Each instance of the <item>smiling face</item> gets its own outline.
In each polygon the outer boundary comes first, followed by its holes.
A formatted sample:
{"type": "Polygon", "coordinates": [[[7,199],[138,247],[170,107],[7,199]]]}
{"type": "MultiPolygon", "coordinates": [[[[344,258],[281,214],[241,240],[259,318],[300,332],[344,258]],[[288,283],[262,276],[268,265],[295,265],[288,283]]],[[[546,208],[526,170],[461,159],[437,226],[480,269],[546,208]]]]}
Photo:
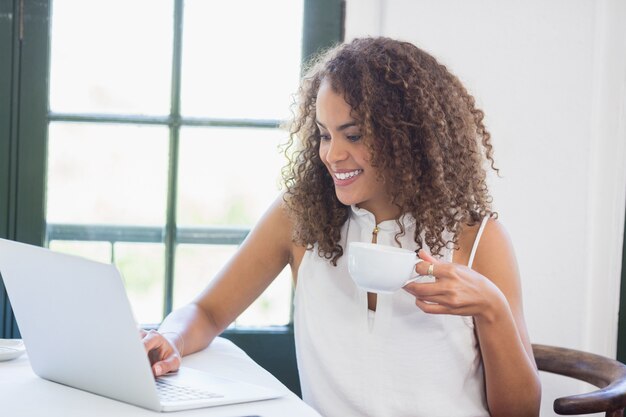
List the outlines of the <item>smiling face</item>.
{"type": "Polygon", "coordinates": [[[316,121],[320,134],[319,155],[333,179],[337,197],[342,204],[349,205],[356,205],[369,211],[374,214],[378,222],[394,218],[398,215],[396,207],[390,204],[390,198],[382,181],[377,178],[377,170],[370,165],[371,157],[370,152],[361,133],[358,122],[351,113],[351,107],[344,99],[342,95],[334,91],[331,84],[328,80],[322,80],[317,94],[316,107],[316,121]]]}

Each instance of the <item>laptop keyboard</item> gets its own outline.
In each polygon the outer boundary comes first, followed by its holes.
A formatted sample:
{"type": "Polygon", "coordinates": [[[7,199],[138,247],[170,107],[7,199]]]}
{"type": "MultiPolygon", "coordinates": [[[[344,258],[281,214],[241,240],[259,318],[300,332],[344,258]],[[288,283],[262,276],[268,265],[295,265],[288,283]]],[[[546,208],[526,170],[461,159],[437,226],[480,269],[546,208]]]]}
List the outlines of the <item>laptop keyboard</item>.
{"type": "Polygon", "coordinates": [[[223,395],[216,393],[194,388],[172,384],[160,379],[156,379],[156,385],[158,394],[161,400],[169,402],[176,401],[201,400],[206,399],[223,398],[223,395]]]}

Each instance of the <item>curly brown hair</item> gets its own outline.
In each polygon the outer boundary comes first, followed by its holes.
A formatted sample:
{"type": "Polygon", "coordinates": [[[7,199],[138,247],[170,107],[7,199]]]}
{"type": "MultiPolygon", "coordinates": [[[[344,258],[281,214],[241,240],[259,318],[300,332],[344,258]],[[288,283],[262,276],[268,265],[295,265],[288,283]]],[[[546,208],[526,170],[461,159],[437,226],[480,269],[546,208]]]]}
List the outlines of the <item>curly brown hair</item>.
{"type": "MultiPolygon", "coordinates": [[[[333,180],[319,156],[320,133],[316,124],[316,98],[322,80],[327,79],[335,92],[341,94],[350,106],[372,156],[371,163],[385,183],[392,203],[403,213],[410,213],[416,220],[414,240],[420,248],[425,243],[434,255],[440,255],[442,249],[450,245],[456,248],[462,226],[475,224],[487,215],[493,215],[486,179],[485,160],[496,172],[490,135],[483,124],[484,113],[475,106],[475,101],[458,79],[433,57],[410,43],[381,37],[357,39],[324,52],[311,61],[301,83],[295,104],[294,117],[289,126],[290,138],[284,148],[289,164],[282,169],[285,188],[284,199],[294,223],[294,242],[312,248],[317,242],[319,255],[329,259],[335,265],[344,250],[340,244],[342,226],[349,217],[350,207],[342,204],[336,197],[333,180]],[[452,238],[445,238],[445,231],[450,231],[452,238]]],[[[401,236],[405,229],[398,219],[401,236]]]]}

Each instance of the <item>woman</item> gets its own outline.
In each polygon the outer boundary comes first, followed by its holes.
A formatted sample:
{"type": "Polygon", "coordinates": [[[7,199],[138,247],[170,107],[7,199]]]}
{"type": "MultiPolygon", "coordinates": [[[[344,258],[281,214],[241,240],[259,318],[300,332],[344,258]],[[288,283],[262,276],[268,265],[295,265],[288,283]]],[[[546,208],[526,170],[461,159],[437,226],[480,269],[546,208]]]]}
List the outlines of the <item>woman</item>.
{"type": "Polygon", "coordinates": [[[303,79],[289,145],[290,165],[283,171],[286,192],[270,207],[233,258],[193,303],[170,314],[157,332],[150,332],[143,338],[157,376],[180,366],[180,355],[202,350],[221,332],[270,284],[287,263],[291,266],[296,289],[294,323],[299,370],[304,400],[326,416],[538,416],[540,384],[523,316],[519,274],[510,240],[491,210],[484,161],[494,167],[490,137],[482,122],[483,115],[458,79],[432,57],[411,44],[384,38],[367,38],[339,46],[320,56],[303,79]],[[435,276],[434,283],[411,283],[393,294],[371,294],[357,287],[348,275],[344,253],[350,241],[369,241],[418,251],[421,261],[415,268],[418,274],[435,276]]]}

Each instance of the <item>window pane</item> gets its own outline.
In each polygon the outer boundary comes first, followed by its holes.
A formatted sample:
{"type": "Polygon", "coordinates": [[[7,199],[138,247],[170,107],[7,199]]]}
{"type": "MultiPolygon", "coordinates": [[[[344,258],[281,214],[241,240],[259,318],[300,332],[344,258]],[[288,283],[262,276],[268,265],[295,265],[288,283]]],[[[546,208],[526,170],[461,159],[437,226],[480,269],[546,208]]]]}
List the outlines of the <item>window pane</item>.
{"type": "Polygon", "coordinates": [[[164,244],[136,243],[115,243],[114,248],[115,263],[122,275],[127,293],[130,300],[135,317],[138,323],[158,323],[162,320],[163,314],[164,281],[165,259],[165,248],[164,244]]]}
{"type": "Polygon", "coordinates": [[[47,223],[86,223],[109,224],[160,225],[165,224],[168,160],[168,132],[166,128],[155,126],[145,126],[69,123],[52,123],[49,129],[49,145],[47,191],[47,223]]]}
{"type": "Polygon", "coordinates": [[[277,0],[269,1],[247,0],[236,0],[217,2],[202,0],[187,0],[185,4],[182,73],[183,77],[181,107],[184,115],[223,118],[287,119],[292,94],[296,91],[300,70],[302,29],[302,0],[277,0]]]}
{"type": "Polygon", "coordinates": [[[105,263],[111,263],[111,244],[108,242],[80,241],[70,241],[52,240],[48,246],[51,250],[59,252],[78,256],[95,261],[105,263]]]}
{"type": "Polygon", "coordinates": [[[290,320],[290,306],[292,286],[292,280],[290,267],[286,267],[257,300],[236,319],[236,326],[260,326],[287,325],[290,320]]]}
{"type": "MultiPolygon", "coordinates": [[[[178,245],[177,250],[174,296],[174,309],[189,302],[205,288],[217,273],[236,251],[237,247],[233,245],[178,245]]],[[[291,285],[290,268],[286,268],[256,301],[237,319],[236,324],[246,326],[260,326],[285,325],[289,323],[291,285]]]]}
{"type": "Polygon", "coordinates": [[[221,268],[233,255],[237,249],[237,245],[224,245],[178,244],[176,251],[175,274],[174,281],[175,285],[174,290],[174,308],[180,307],[192,301],[208,284],[214,276],[221,268]]]}
{"type": "Polygon", "coordinates": [[[173,35],[173,0],[109,0],[105,1],[55,0],[52,7],[50,69],[50,107],[53,112],[127,113],[142,114],[167,114],[169,108],[173,35]]]}
{"type": "Polygon", "coordinates": [[[284,159],[277,147],[287,133],[275,129],[181,128],[179,156],[178,208],[177,213],[179,225],[229,225],[252,226],[280,193],[280,172],[284,159]]]}

